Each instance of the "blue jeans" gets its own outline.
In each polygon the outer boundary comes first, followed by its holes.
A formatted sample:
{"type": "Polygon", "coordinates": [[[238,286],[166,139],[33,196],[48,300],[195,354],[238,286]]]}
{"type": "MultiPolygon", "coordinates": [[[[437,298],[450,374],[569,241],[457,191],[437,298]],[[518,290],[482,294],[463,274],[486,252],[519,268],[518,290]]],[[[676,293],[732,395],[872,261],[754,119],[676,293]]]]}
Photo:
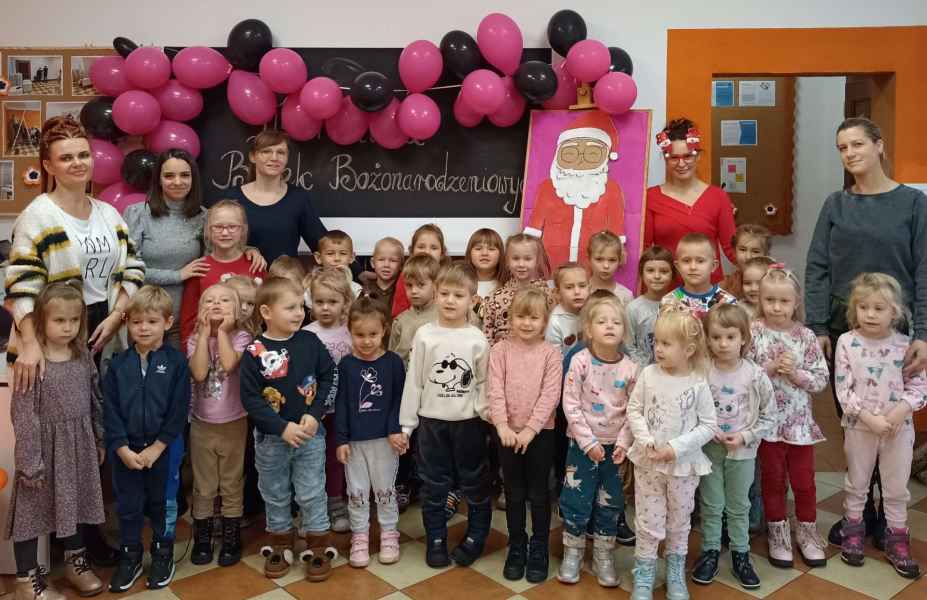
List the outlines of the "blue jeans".
{"type": "Polygon", "coordinates": [[[616,464],[612,460],[613,445],[603,445],[605,457],[601,463],[594,463],[579,447],[572,438],[569,443],[566,459],[566,474],[560,497],[560,509],[565,531],[573,536],[585,536],[587,524],[591,518],[594,534],[611,537],[616,535],[618,518],[624,511],[624,498],[622,488],[622,480],[616,464]]]}
{"type": "Polygon", "coordinates": [[[291,531],[293,522],[291,508],[294,489],[296,502],[300,509],[301,517],[299,535],[326,533],[330,527],[327,509],[327,496],[325,490],[325,428],[320,424],[317,433],[298,448],[293,448],[279,436],[255,431],[255,462],[258,475],[258,486],[265,503],[267,532],[284,533],[291,531]]]}

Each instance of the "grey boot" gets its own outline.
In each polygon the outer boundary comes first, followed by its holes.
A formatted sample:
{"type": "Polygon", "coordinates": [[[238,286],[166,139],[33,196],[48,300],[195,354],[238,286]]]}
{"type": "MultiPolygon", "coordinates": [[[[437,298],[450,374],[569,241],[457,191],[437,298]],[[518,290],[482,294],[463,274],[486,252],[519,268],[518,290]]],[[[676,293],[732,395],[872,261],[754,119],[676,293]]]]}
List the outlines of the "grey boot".
{"type": "Polygon", "coordinates": [[[584,557],[586,541],[584,536],[575,536],[565,532],[564,531],[563,536],[564,556],[558,574],[558,581],[570,584],[577,583],[579,580],[584,557]]]}
{"type": "Polygon", "coordinates": [[[653,590],[656,573],[656,559],[648,559],[636,558],[634,567],[632,573],[634,579],[631,600],[652,600],[653,596],[653,590]]]}
{"type": "Polygon", "coordinates": [[[668,554],[665,556],[667,565],[666,586],[666,600],[689,600],[690,597],[687,588],[685,573],[685,555],[673,554],[668,554]]]}
{"type": "Polygon", "coordinates": [[[615,541],[615,537],[605,536],[595,534],[594,539],[592,569],[592,573],[596,575],[598,583],[604,587],[617,587],[619,584],[619,578],[616,570],[614,557],[615,541]]]}

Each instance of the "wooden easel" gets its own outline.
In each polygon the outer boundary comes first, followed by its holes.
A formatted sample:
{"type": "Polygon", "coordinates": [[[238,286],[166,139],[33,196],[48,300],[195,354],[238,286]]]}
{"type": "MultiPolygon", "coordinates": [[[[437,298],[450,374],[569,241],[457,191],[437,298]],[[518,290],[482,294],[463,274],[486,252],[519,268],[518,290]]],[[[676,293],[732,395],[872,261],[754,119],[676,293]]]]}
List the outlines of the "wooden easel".
{"type": "Polygon", "coordinates": [[[593,99],[593,88],[587,83],[582,83],[577,89],[577,103],[569,107],[569,110],[585,110],[596,109],[597,107],[593,99]]]}

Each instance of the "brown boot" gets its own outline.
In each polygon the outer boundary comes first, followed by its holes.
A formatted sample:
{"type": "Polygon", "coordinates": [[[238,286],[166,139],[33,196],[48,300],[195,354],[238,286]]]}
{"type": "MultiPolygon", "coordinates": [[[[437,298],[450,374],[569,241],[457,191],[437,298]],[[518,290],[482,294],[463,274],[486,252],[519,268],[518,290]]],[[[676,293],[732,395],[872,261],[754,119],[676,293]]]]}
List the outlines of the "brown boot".
{"type": "Polygon", "coordinates": [[[101,580],[92,571],[86,549],[82,548],[77,550],[65,551],[65,578],[70,585],[75,589],[80,596],[85,597],[93,596],[100,593],[104,590],[104,586],[101,580]]]}
{"type": "Polygon", "coordinates": [[[262,546],[261,553],[265,559],[264,566],[264,573],[266,577],[273,579],[284,577],[288,574],[294,557],[293,553],[294,533],[292,531],[285,533],[271,533],[270,545],[262,546]]]}
{"type": "Polygon", "coordinates": [[[327,580],[331,573],[331,562],[338,557],[338,551],[331,543],[330,534],[328,532],[321,534],[306,534],[307,549],[300,554],[300,560],[306,565],[306,578],[312,582],[321,582],[327,580]]]}
{"type": "Polygon", "coordinates": [[[66,600],[65,596],[47,584],[47,573],[40,568],[29,571],[27,577],[17,577],[16,582],[14,600],[66,600]]]}

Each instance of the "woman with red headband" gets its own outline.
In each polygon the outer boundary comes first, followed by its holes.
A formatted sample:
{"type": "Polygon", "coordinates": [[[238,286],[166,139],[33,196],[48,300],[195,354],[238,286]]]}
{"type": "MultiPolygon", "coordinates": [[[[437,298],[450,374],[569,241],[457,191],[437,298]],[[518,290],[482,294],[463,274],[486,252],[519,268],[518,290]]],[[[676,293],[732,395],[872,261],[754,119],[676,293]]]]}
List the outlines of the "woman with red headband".
{"type": "MultiPolygon", "coordinates": [[[[703,233],[713,240],[716,257],[721,261],[720,250],[732,263],[736,259],[732,241],[736,226],[734,221],[733,206],[727,194],[719,187],[707,184],[697,177],[696,169],[701,153],[701,135],[691,120],[681,118],[670,121],[664,129],[657,134],[657,144],[665,160],[666,179],[664,184],[648,188],[645,221],[644,248],[659,245],[675,253],[676,245],[683,236],[689,233],[703,233]]],[[[724,279],[720,263],[710,277],[713,284],[724,279]]]]}

